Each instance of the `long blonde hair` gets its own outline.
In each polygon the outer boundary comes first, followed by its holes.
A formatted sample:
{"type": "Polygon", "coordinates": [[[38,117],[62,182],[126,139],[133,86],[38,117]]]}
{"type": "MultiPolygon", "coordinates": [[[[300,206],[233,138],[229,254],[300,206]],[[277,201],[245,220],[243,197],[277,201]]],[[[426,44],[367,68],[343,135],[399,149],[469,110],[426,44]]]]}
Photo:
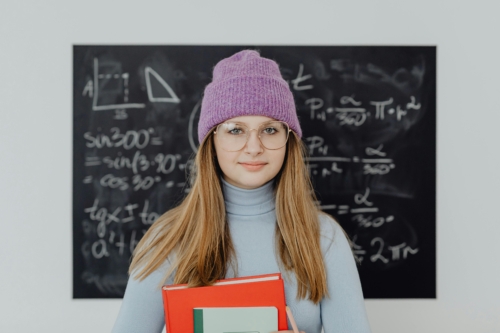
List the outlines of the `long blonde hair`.
{"type": "MultiPolygon", "coordinates": [[[[181,204],[162,215],[150,228],[135,249],[129,271],[136,278],[142,280],[170,259],[170,267],[165,276],[163,282],[173,273],[175,284],[186,283],[191,287],[211,285],[218,279],[224,278],[230,266],[236,267],[235,253],[227,221],[220,179],[221,173],[217,160],[213,140],[213,134],[209,134],[201,144],[195,158],[191,179],[192,188],[181,204]]],[[[275,241],[280,265],[288,271],[295,273],[297,284],[297,297],[303,299],[307,298],[317,304],[328,293],[324,263],[320,243],[319,209],[315,203],[316,199],[305,162],[306,149],[300,138],[291,132],[283,165],[275,180],[276,208],[276,224],[275,241]]]]}

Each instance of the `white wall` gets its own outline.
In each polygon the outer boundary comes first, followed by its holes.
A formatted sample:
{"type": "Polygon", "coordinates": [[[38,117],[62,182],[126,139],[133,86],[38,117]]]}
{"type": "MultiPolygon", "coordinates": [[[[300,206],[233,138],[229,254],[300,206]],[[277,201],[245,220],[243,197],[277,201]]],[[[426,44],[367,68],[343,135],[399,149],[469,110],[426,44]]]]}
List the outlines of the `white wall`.
{"type": "Polygon", "coordinates": [[[324,45],[438,45],[438,296],[436,300],[370,300],[366,302],[373,332],[500,332],[500,270],[497,241],[500,230],[500,218],[497,209],[500,202],[500,113],[498,99],[500,95],[500,57],[498,1],[413,1],[354,1],[279,1],[273,0],[229,1],[82,1],[72,3],[60,0],[3,2],[0,7],[0,332],[109,332],[120,305],[120,300],[72,300],[72,184],[72,44],[273,44],[324,45]]]}

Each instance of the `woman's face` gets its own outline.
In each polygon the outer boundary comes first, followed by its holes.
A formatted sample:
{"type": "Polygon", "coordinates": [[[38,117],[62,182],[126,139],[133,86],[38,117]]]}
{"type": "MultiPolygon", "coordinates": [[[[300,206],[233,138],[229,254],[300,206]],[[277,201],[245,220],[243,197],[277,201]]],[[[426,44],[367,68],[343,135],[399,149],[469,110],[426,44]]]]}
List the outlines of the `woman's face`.
{"type": "MultiPolygon", "coordinates": [[[[257,131],[252,130],[246,144],[241,150],[232,152],[222,149],[221,145],[216,136],[214,143],[218,162],[223,173],[223,178],[229,183],[235,186],[246,189],[251,189],[258,188],[274,178],[278,173],[282,167],[286,151],[286,145],[278,149],[274,150],[266,149],[259,140],[257,131]]],[[[244,124],[251,129],[257,129],[263,123],[274,120],[274,119],[263,116],[242,116],[229,119],[225,122],[236,122],[244,124]]]]}

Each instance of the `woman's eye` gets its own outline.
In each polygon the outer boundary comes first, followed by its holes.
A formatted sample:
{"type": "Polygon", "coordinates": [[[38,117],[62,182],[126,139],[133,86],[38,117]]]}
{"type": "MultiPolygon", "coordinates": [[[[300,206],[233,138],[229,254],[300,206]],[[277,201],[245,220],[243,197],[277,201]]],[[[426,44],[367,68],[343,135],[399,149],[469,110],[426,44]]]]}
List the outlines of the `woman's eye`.
{"type": "Polygon", "coordinates": [[[267,135],[274,134],[278,131],[276,129],[272,127],[267,127],[269,128],[265,128],[263,131],[264,134],[269,134],[267,135]]]}
{"type": "Polygon", "coordinates": [[[243,133],[243,130],[240,128],[234,128],[228,131],[229,134],[238,135],[243,133]]]}

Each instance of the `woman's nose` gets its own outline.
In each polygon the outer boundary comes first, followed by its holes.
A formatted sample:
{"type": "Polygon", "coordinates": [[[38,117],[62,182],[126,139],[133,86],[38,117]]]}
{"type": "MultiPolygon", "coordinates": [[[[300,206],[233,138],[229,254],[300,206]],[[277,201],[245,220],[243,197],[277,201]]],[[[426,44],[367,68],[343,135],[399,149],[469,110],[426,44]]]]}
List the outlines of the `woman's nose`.
{"type": "Polygon", "coordinates": [[[251,130],[245,147],[245,152],[250,153],[260,153],[263,151],[263,147],[261,142],[258,136],[258,134],[256,130],[251,130]]]}

